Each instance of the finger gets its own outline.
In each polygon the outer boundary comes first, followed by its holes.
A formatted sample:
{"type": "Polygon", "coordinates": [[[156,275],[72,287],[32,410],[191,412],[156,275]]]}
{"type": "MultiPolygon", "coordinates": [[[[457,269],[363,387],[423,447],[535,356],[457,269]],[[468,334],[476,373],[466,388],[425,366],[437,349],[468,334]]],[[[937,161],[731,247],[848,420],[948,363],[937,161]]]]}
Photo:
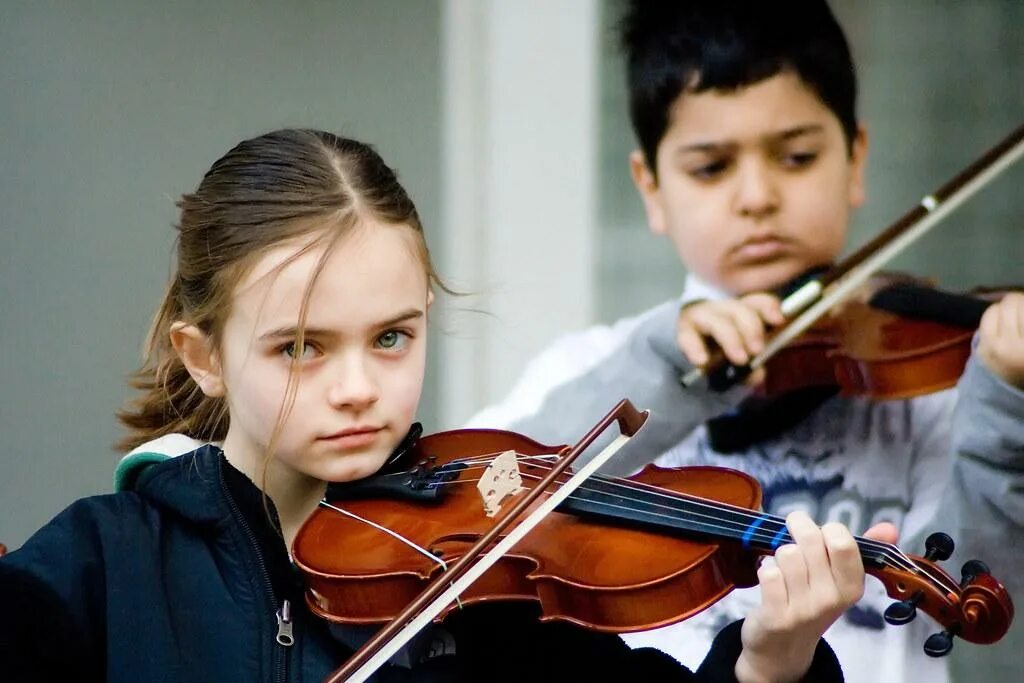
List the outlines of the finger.
{"type": "Polygon", "coordinates": [[[845,605],[853,604],[863,594],[864,586],[864,569],[859,549],[853,536],[845,526],[837,523],[828,523],[822,527],[821,532],[827,552],[834,583],[845,605]]]}
{"type": "Polygon", "coordinates": [[[866,538],[884,543],[895,544],[898,540],[898,530],[892,523],[886,522],[881,522],[868,529],[863,535],[866,538]]]}
{"type": "Polygon", "coordinates": [[[712,338],[726,356],[729,361],[737,365],[744,365],[750,360],[737,327],[730,317],[708,307],[702,307],[693,309],[690,315],[690,320],[700,333],[712,338]]]}
{"type": "Polygon", "coordinates": [[[771,325],[780,325],[785,323],[786,319],[781,310],[781,302],[775,295],[768,293],[755,293],[743,297],[742,301],[756,310],[761,318],[767,323],[771,325]]]}
{"type": "Polygon", "coordinates": [[[794,544],[786,544],[777,549],[774,556],[778,567],[782,574],[786,589],[788,607],[806,608],[809,604],[810,596],[808,569],[801,550],[794,544]]]}
{"type": "Polygon", "coordinates": [[[1024,312],[1024,295],[1017,293],[1011,293],[1006,295],[1001,303],[1003,308],[1002,323],[1001,327],[1006,333],[1014,335],[1018,341],[1024,334],[1024,312]]]}
{"type": "Polygon", "coordinates": [[[761,317],[758,311],[745,303],[736,300],[726,305],[723,310],[731,319],[738,331],[748,353],[752,356],[760,352],[764,348],[765,330],[765,322],[761,317]]]}
{"type": "Polygon", "coordinates": [[[993,341],[998,337],[1001,325],[1001,310],[1002,301],[989,307],[984,313],[979,326],[979,330],[982,341],[993,341]]]}
{"type": "Polygon", "coordinates": [[[706,345],[702,336],[688,320],[681,318],[677,326],[677,342],[680,349],[689,361],[696,366],[703,366],[708,362],[709,356],[706,345]]]}
{"type": "Polygon", "coordinates": [[[786,523],[791,535],[802,555],[807,569],[807,575],[811,590],[827,590],[833,584],[833,575],[828,552],[821,530],[813,520],[803,511],[794,511],[787,516],[786,523]]]}
{"type": "Polygon", "coordinates": [[[789,600],[787,594],[786,584],[781,570],[774,564],[761,564],[757,571],[757,574],[761,592],[763,614],[769,622],[774,623],[778,621],[786,610],[789,600]]]}
{"type": "Polygon", "coordinates": [[[757,387],[761,385],[765,382],[766,374],[766,369],[762,366],[751,372],[743,382],[744,385],[748,387],[757,387]]]}

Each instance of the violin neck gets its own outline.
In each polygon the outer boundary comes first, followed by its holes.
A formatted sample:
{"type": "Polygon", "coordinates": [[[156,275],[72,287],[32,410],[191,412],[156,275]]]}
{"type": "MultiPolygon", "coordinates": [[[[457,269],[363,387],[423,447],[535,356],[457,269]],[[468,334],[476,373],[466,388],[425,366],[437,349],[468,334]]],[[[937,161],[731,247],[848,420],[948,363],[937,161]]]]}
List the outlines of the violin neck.
{"type": "MultiPolygon", "coordinates": [[[[708,538],[740,543],[745,549],[762,554],[773,554],[779,546],[794,542],[786,526],[785,518],[694,496],[639,485],[624,479],[592,478],[585,487],[578,490],[557,509],[582,517],[593,517],[618,524],[671,533],[686,537],[708,538]]],[[[883,566],[885,547],[864,537],[855,537],[862,558],[867,568],[883,566]]]]}

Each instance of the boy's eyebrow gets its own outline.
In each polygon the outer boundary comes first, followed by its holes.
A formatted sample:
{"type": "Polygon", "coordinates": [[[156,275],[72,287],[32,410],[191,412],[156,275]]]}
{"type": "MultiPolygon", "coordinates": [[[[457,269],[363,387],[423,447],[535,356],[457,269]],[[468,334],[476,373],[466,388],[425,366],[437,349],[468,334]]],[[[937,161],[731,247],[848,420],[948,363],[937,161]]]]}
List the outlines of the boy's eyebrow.
{"type": "MultiPolygon", "coordinates": [[[[373,326],[382,329],[412,320],[422,318],[425,313],[420,309],[409,309],[373,326]]],[[[259,340],[264,340],[278,338],[295,338],[298,334],[300,328],[296,325],[288,325],[270,330],[260,335],[259,340]]],[[[330,329],[307,326],[304,330],[305,337],[318,336],[324,337],[335,335],[335,331],[330,329]]]]}
{"type": "Polygon", "coordinates": [[[824,126],[820,124],[807,124],[782,131],[772,136],[773,137],[783,141],[804,135],[815,133],[819,133],[824,131],[824,126]]]}
{"type": "MultiPolygon", "coordinates": [[[[724,141],[701,142],[680,146],[675,150],[675,154],[681,154],[697,152],[719,152],[737,147],[735,140],[724,141]]],[[[784,141],[810,134],[820,133],[824,131],[824,126],[820,124],[805,124],[769,134],[766,138],[773,141],[784,141]]]]}

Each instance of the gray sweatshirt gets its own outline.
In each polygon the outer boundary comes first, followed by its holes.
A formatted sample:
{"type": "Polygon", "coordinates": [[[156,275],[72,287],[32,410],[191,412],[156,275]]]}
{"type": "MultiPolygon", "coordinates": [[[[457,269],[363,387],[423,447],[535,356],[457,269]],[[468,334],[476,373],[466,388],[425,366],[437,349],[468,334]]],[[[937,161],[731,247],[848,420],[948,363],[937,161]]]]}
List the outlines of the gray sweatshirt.
{"type": "MultiPolygon", "coordinates": [[[[996,381],[981,365],[973,362],[962,381],[955,423],[956,389],[908,400],[876,402],[855,398],[834,397],[795,427],[736,454],[719,454],[710,447],[704,421],[733,407],[743,395],[742,388],[723,395],[681,388],[678,378],[689,366],[675,343],[675,325],[681,301],[669,301],[635,317],[563,337],[533,360],[506,399],[476,415],[467,426],[509,428],[550,444],[573,443],[620,399],[628,396],[639,409],[651,409],[652,415],[643,431],[617,454],[605,473],[625,476],[652,462],[662,466],[711,465],[740,469],[756,477],[763,487],[765,512],[780,515],[803,508],[819,523],[839,520],[858,534],[879,521],[891,521],[900,529],[900,547],[910,554],[924,554],[923,538],[936,530],[951,534],[966,554],[987,561],[996,577],[1013,589],[1010,559],[1020,568],[1023,549],[1007,553],[1009,543],[1024,547],[1024,448],[1024,394],[996,381]]],[[[841,661],[848,681],[948,681],[948,658],[932,659],[921,650],[927,636],[941,629],[925,614],[903,627],[885,625],[881,615],[891,602],[879,581],[869,577],[864,598],[825,634],[841,661]]],[[[701,660],[721,626],[748,613],[760,600],[757,587],[733,592],[702,613],[674,626],[623,636],[631,646],[656,646],[690,665],[701,660]]],[[[997,663],[993,647],[959,644],[954,653],[967,651],[990,667],[997,663]]],[[[709,291],[691,279],[682,301],[708,297],[709,291]]],[[[958,578],[960,563],[950,560],[943,566],[958,578]]]]}

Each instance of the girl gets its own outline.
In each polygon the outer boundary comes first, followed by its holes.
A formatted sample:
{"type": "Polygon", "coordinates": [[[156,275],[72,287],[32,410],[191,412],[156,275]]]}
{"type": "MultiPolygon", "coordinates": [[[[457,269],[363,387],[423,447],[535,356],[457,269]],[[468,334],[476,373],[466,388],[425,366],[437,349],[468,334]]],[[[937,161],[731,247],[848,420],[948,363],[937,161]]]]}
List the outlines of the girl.
{"type": "MultiPolygon", "coordinates": [[[[188,444],[187,453],[121,477],[122,492],[77,501],[0,563],[0,636],[6,680],[13,680],[182,681],[319,681],[352,652],[307,610],[287,549],[330,482],[352,481],[375,473],[409,433],[423,382],[428,314],[437,282],[416,210],[390,168],[365,144],[315,130],[282,130],[242,142],[212,165],[195,192],[181,199],[177,270],[154,322],[146,363],[136,379],[142,396],[120,416],[131,431],[123,444],[130,448],[169,434],[188,444]]],[[[789,526],[798,543],[779,549],[775,566],[760,569],[766,600],[746,621],[725,628],[696,675],[654,650],[630,651],[614,636],[591,633],[566,624],[538,624],[532,606],[466,608],[429,633],[427,649],[406,648],[404,665],[390,665],[376,674],[381,681],[622,679],[771,681],[842,680],[837,664],[819,635],[861,593],[863,572],[850,532],[836,525],[819,529],[805,517],[792,517],[789,526]]]]}

